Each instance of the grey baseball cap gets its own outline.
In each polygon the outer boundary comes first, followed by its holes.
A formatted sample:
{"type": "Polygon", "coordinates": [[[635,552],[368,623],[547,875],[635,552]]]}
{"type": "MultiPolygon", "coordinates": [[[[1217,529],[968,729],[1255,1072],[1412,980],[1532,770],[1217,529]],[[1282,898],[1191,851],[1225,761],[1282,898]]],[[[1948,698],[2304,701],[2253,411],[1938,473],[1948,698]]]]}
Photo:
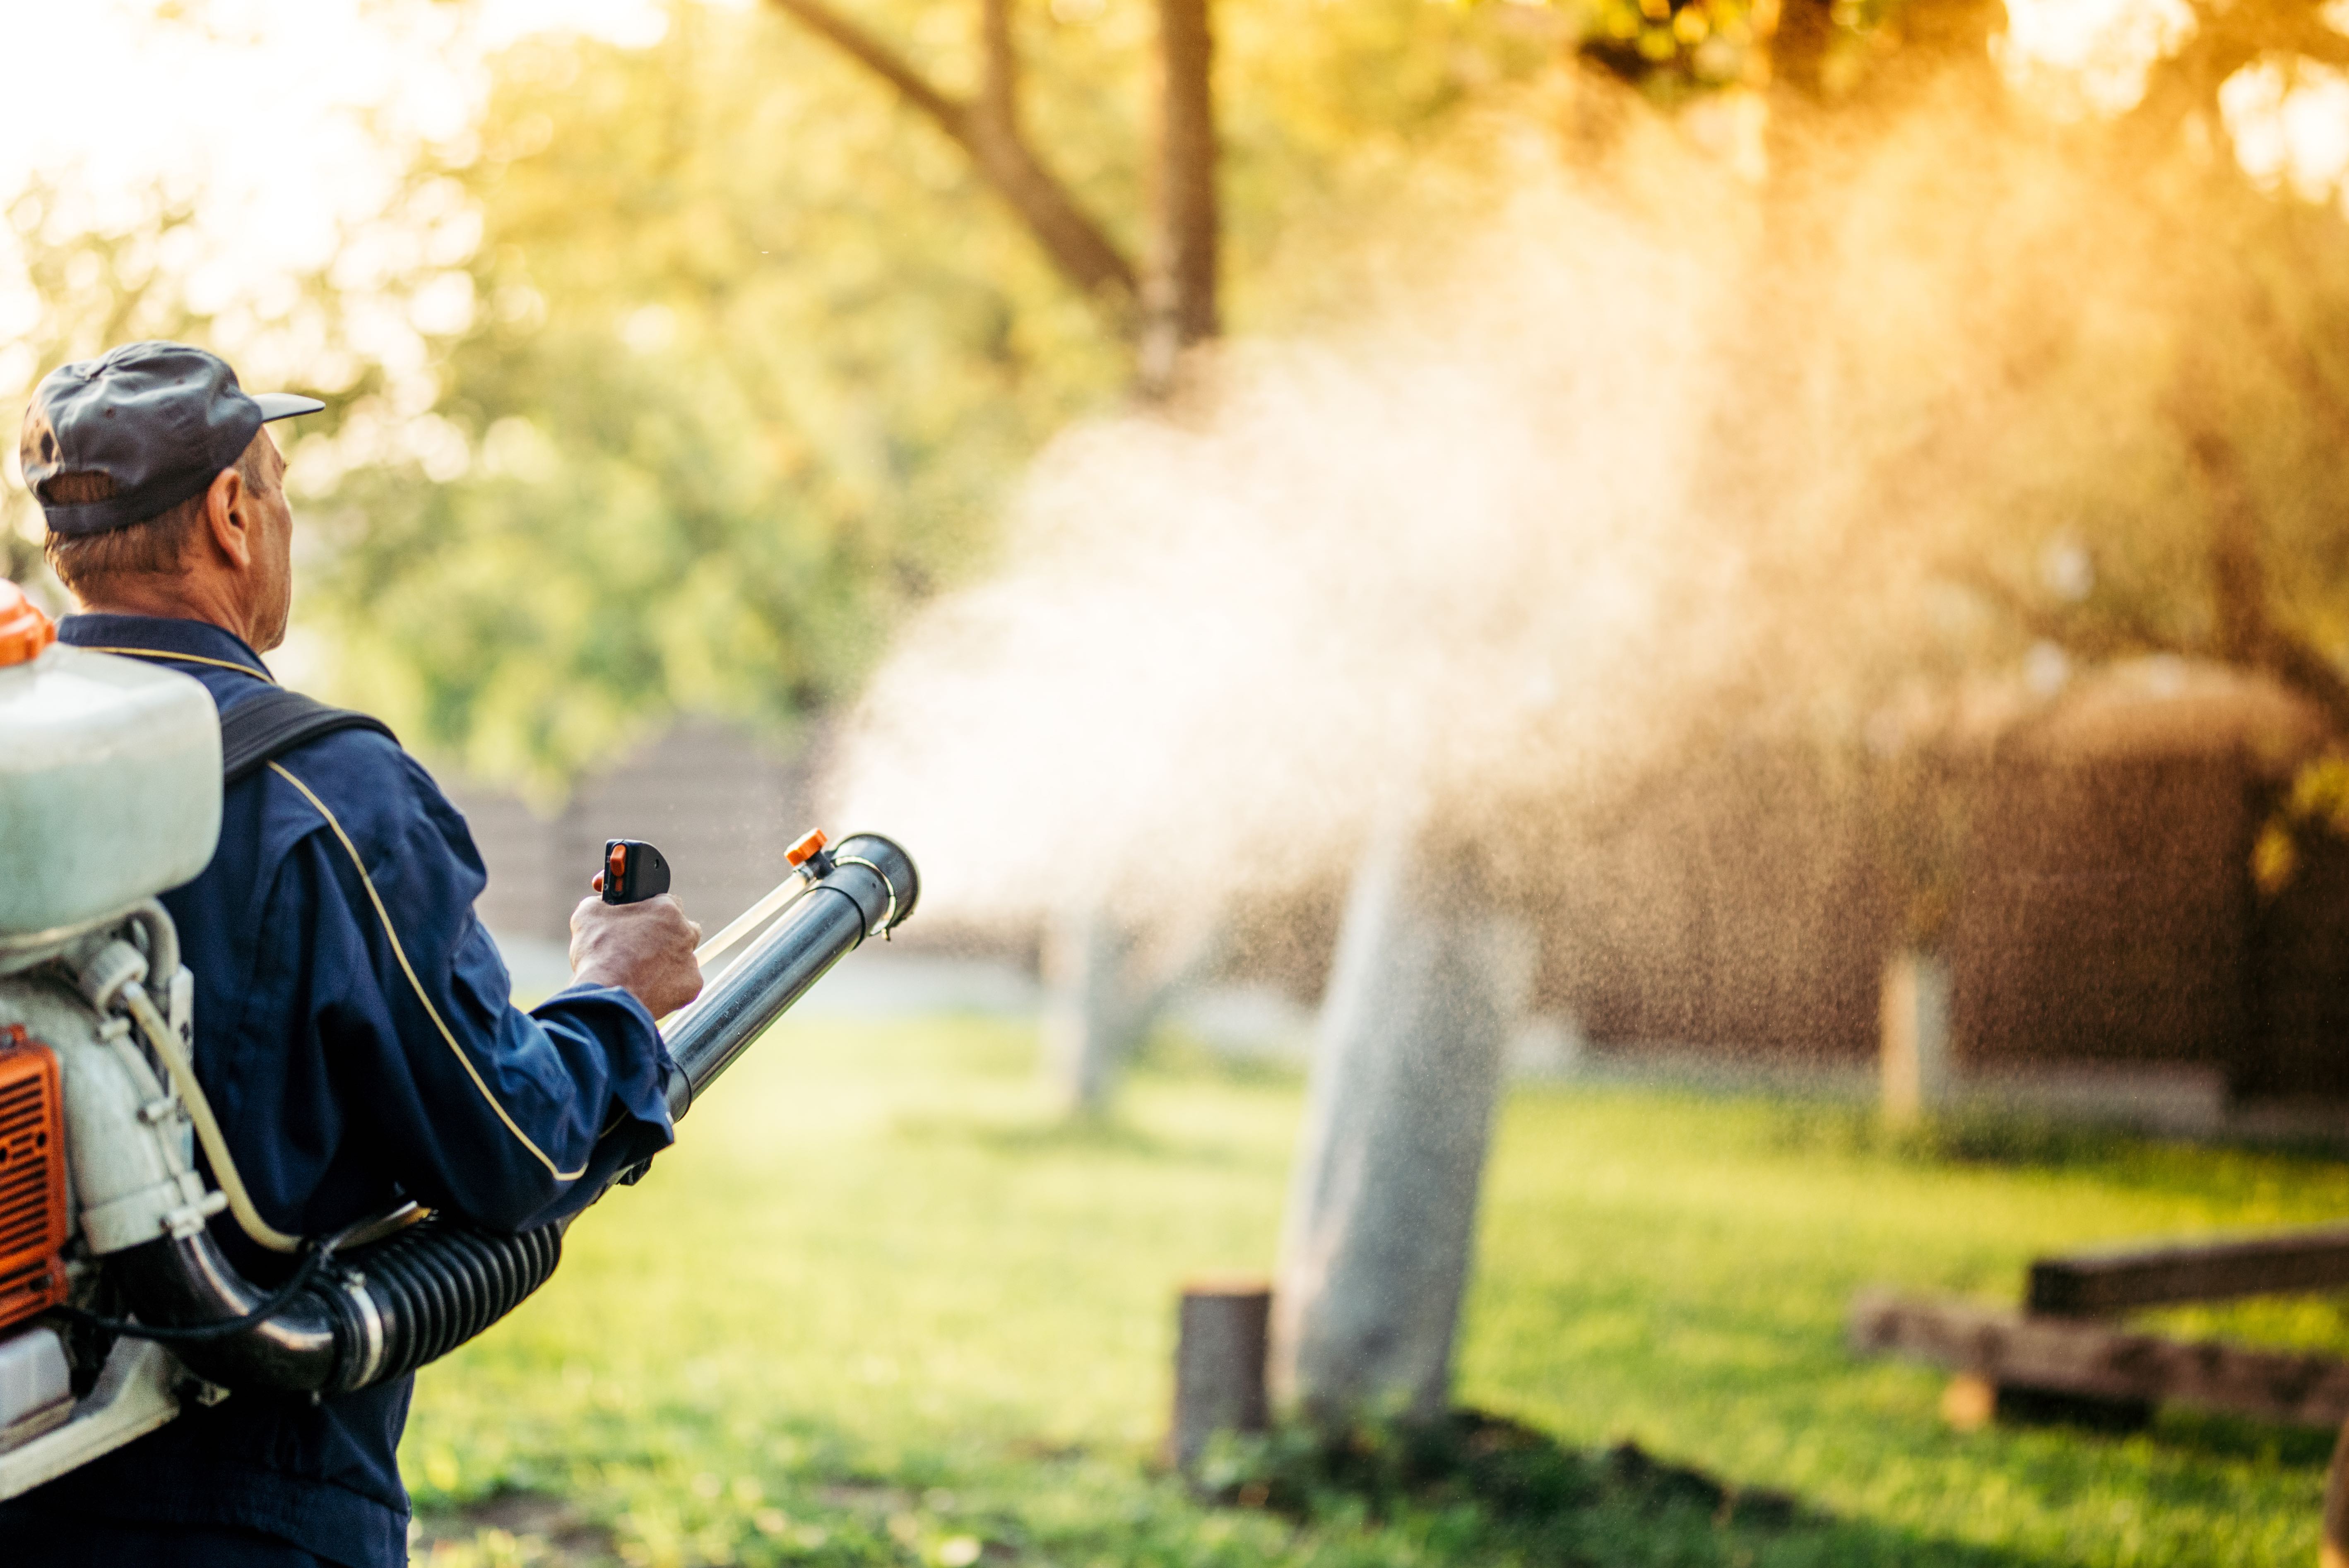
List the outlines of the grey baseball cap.
{"type": "Polygon", "coordinates": [[[324,409],[320,400],[289,394],[247,394],[229,364],[205,350],[172,342],[147,341],[116,347],[97,359],[62,365],[42,379],[26,411],[19,449],[23,478],[42,505],[50,532],[69,538],[93,535],[146,521],[203,491],[222,470],[234,465],[265,422],[324,409]],[[112,481],[107,498],[71,504],[51,502],[42,491],[46,482],[62,473],[92,473],[112,481]]]}

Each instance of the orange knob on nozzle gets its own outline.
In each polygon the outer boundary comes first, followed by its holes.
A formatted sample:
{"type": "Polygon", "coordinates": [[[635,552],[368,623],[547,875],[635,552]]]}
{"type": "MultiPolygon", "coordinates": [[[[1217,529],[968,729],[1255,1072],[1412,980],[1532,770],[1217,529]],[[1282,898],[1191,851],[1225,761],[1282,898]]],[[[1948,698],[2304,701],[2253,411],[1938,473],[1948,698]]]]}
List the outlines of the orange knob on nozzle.
{"type": "Polygon", "coordinates": [[[787,850],[785,858],[788,865],[795,869],[800,867],[817,855],[826,847],[827,837],[820,829],[810,831],[787,850]]]}

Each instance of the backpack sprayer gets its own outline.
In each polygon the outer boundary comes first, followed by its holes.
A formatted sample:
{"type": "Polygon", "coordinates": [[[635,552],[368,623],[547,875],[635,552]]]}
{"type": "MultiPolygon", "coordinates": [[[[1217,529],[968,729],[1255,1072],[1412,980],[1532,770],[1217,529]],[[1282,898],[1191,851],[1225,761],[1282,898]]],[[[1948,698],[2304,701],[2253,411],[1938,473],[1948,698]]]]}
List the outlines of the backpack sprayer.
{"type": "MultiPolygon", "coordinates": [[[[552,1276],[566,1222],[512,1235],[409,1206],[339,1236],[309,1239],[285,1283],[266,1290],[240,1276],[205,1228],[224,1209],[255,1238],[276,1237],[253,1208],[193,1069],[193,976],[179,964],[179,936],[155,894],[191,879],[212,861],[223,790],[222,726],[210,696],[190,677],[128,659],[53,645],[46,619],[12,594],[0,595],[0,1501],[18,1494],[164,1425],[189,1398],[208,1404],[238,1391],[338,1394],[404,1376],[479,1335],[552,1276]],[[208,1184],[193,1159],[200,1142],[214,1177],[208,1184]]],[[[745,953],[662,1030],[675,1066],[665,1088],[674,1118],[846,952],[907,918],[919,891],[914,863],[888,839],[863,833],[833,847],[812,833],[792,848],[792,875],[699,952],[705,963],[756,934],[745,953]]],[[[648,843],[612,841],[600,885],[607,901],[632,902],[667,890],[667,866],[648,843]]]]}

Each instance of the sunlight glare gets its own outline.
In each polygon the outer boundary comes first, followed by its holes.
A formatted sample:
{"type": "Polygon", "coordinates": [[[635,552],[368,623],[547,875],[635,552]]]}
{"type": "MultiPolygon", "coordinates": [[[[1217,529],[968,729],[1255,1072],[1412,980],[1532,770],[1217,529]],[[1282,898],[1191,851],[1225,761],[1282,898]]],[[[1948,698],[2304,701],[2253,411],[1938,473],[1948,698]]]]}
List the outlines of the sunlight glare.
{"type": "Polygon", "coordinates": [[[2349,77],[2330,67],[2302,62],[2291,69],[2273,60],[2261,60],[2237,72],[2220,89],[2220,107],[2242,168],[2256,181],[2270,186],[2286,186],[2304,200],[2322,201],[2344,192],[2344,180],[2349,173],[2349,77]]]}
{"type": "Polygon", "coordinates": [[[2017,83],[2054,88],[2057,97],[2077,96],[2093,111],[2106,114],[2124,112],[2142,97],[2147,71],[2155,61],[2178,46],[2193,30],[2192,12],[2184,0],[2007,0],[2008,29],[2001,46],[2002,62],[2017,83]]]}
{"type": "MultiPolygon", "coordinates": [[[[67,201],[65,221],[101,227],[128,220],[147,192],[159,187],[197,205],[204,257],[188,257],[203,306],[251,297],[332,259],[349,229],[381,216],[419,145],[453,146],[458,154],[487,81],[486,57],[531,33],[562,26],[634,47],[657,41],[667,23],[657,0],[482,0],[472,8],[377,0],[222,0],[173,6],[124,0],[57,5],[46,0],[0,0],[0,16],[20,66],[0,100],[0,202],[37,177],[56,182],[67,201]]],[[[0,280],[0,330],[22,309],[0,280]]]]}

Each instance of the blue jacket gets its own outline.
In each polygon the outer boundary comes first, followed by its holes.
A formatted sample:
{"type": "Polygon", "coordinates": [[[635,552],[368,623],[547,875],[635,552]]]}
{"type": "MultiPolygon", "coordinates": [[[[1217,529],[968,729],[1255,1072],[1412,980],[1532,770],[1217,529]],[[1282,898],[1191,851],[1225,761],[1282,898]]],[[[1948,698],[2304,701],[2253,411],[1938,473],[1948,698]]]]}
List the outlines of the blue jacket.
{"type": "MultiPolygon", "coordinates": [[[[508,970],[471,907],[487,880],[464,821],[419,765],[381,734],[347,729],[301,746],[227,791],[218,851],[198,879],[164,895],[196,983],[196,1069],[259,1210],[279,1230],[326,1234],[405,1196],[494,1227],[521,1230],[578,1212],[621,1170],[672,1140],[661,1085],[667,1057],[644,1006],[621,990],[575,985],[526,1015],[511,1005],[508,970]]],[[[191,1406],[160,1430],[0,1509],[0,1540],[11,1509],[257,1529],[350,1568],[393,1568],[407,1562],[408,1501],[394,1461],[413,1383],[405,1379],[322,1401],[241,1391],[211,1409],[191,1406]]],[[[233,634],[195,621],[78,614],[61,623],[60,641],[152,660],[202,680],[224,714],[272,679],[260,659],[233,634]]],[[[258,1250],[222,1215],[213,1234],[256,1284],[283,1277],[286,1260],[258,1250]]]]}

